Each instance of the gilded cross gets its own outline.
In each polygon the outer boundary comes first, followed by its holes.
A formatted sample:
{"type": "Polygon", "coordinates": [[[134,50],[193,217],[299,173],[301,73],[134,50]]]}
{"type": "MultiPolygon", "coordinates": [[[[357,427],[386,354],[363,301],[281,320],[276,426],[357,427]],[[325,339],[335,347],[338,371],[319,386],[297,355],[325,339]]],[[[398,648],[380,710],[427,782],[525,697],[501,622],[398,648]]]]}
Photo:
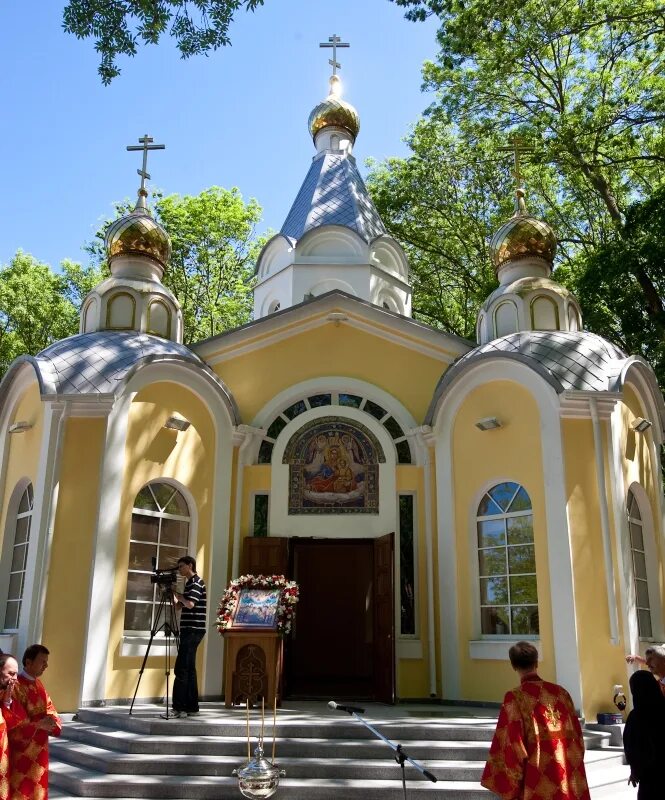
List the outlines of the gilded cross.
{"type": "Polygon", "coordinates": [[[157,145],[153,143],[154,139],[146,134],[143,137],[139,138],[140,145],[132,145],[125,147],[129,151],[143,151],[143,160],[141,169],[137,169],[137,173],[141,178],[141,184],[140,191],[145,191],[145,180],[151,177],[147,170],[147,158],[149,150],[158,150],[165,149],[165,145],[161,144],[157,145]]]}
{"type": "Polygon", "coordinates": [[[350,43],[343,43],[340,37],[335,34],[328,38],[328,42],[321,43],[318,45],[322,48],[332,48],[333,52],[332,59],[329,59],[329,63],[332,67],[334,77],[336,74],[336,70],[341,69],[341,65],[337,60],[336,52],[337,48],[346,48],[350,47],[350,43]]]}
{"type": "Polygon", "coordinates": [[[522,188],[522,175],[520,169],[520,155],[534,152],[534,148],[526,144],[523,138],[519,135],[515,135],[509,139],[510,146],[500,147],[497,149],[502,152],[509,152],[513,154],[515,167],[513,172],[516,182],[516,187],[518,190],[522,188]]]}

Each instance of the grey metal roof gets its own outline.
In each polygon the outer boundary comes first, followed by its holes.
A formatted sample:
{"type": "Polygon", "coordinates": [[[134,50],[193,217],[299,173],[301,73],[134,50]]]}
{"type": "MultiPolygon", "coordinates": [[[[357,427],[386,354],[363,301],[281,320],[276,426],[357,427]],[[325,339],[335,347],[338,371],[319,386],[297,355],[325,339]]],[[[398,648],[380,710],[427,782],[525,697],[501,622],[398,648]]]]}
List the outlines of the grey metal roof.
{"type": "Polygon", "coordinates": [[[339,225],[353,229],[367,244],[387,231],[369,195],[352,156],[325,152],[315,157],[281,230],[282,234],[296,241],[300,240],[309,230],[326,225],[339,225]]]}
{"type": "Polygon", "coordinates": [[[559,393],[570,390],[587,391],[612,391],[616,390],[621,367],[628,357],[620,349],[596,334],[585,332],[541,331],[524,331],[504,336],[477,347],[457,359],[440,379],[425,420],[430,424],[441,397],[460,374],[478,361],[496,357],[511,358],[525,363],[543,376],[559,393]]]}
{"type": "Polygon", "coordinates": [[[154,336],[133,331],[101,331],[72,336],[52,344],[36,356],[22,356],[14,361],[0,384],[0,404],[4,398],[15,372],[25,363],[31,364],[36,371],[42,396],[82,396],[95,397],[116,395],[126,381],[140,366],[157,361],[174,361],[194,366],[216,385],[229,409],[234,422],[238,420],[238,412],[232,397],[222,382],[201,358],[184,345],[154,336]]]}
{"type": "Polygon", "coordinates": [[[40,371],[46,394],[115,394],[118,386],[137,363],[150,361],[163,357],[172,357],[204,368],[204,362],[184,345],[149,335],[135,332],[101,331],[68,337],[51,345],[37,355],[35,359],[40,371]]]}

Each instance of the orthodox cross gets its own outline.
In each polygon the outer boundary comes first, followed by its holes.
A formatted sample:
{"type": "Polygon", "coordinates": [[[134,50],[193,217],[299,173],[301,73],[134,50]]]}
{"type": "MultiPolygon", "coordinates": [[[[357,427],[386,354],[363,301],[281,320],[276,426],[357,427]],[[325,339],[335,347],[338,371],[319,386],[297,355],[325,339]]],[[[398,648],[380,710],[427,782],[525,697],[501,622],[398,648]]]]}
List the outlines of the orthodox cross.
{"type": "Polygon", "coordinates": [[[534,148],[526,144],[523,138],[519,135],[515,135],[509,139],[510,146],[500,147],[497,149],[502,152],[509,152],[513,154],[515,167],[513,172],[516,182],[516,189],[522,189],[522,175],[520,169],[520,155],[534,152],[534,148]]]}
{"type": "Polygon", "coordinates": [[[328,38],[328,42],[321,43],[318,45],[322,48],[332,48],[333,52],[333,58],[329,59],[329,63],[332,67],[334,77],[336,74],[336,70],[341,68],[341,64],[337,61],[336,50],[339,47],[344,48],[348,48],[351,44],[342,42],[340,37],[335,34],[328,38]]]}
{"type": "Polygon", "coordinates": [[[146,134],[143,137],[139,138],[140,145],[133,145],[125,147],[129,151],[143,151],[143,160],[141,169],[137,169],[137,173],[141,178],[141,184],[140,191],[145,191],[145,180],[151,177],[147,170],[147,158],[149,150],[158,150],[165,149],[165,144],[152,144],[154,139],[146,134]]]}

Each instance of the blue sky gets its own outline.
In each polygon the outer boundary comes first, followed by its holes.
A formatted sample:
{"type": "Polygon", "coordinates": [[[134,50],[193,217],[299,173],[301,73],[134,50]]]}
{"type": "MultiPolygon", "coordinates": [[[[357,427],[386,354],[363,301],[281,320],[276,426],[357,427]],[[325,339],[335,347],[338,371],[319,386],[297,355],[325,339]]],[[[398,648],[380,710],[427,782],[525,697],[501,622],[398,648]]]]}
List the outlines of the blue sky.
{"type": "Polygon", "coordinates": [[[330,52],[317,46],[335,32],[352,46],[339,52],[345,98],[360,111],[361,129],[355,151],[358,161],[407,154],[402,138],[430,101],[420,90],[422,62],[436,54],[435,22],[413,24],[403,19],[402,9],[385,0],[270,0],[254,14],[241,12],[230,30],[233,47],[183,61],[169,39],[120,62],[122,73],[108,88],[102,85],[97,74],[97,58],[92,41],[79,41],[61,31],[62,0],[37,0],[30,4],[4,2],[0,8],[0,93],[4,110],[0,133],[3,185],[0,194],[0,264],[6,264],[19,247],[56,267],[63,258],[86,260],[81,246],[113,212],[113,202],[136,194],[141,155],[124,150],[146,132],[168,148],[149,157],[150,183],[167,193],[194,194],[211,185],[238,186],[245,198],[255,197],[265,209],[261,228],[280,228],[315,153],[306,126],[309,111],[327,94],[330,52]]]}

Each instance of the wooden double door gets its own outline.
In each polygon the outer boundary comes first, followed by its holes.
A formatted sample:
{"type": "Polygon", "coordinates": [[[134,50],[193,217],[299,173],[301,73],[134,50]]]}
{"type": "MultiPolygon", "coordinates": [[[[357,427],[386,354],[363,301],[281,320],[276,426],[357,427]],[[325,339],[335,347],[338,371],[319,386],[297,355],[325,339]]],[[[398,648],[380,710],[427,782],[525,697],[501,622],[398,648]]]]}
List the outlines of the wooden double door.
{"type": "Polygon", "coordinates": [[[394,534],[374,539],[330,539],[273,537],[245,539],[243,573],[258,574],[285,574],[299,584],[300,596],[293,633],[285,642],[284,696],[304,698],[373,700],[393,703],[395,696],[394,599],[394,534]]]}

